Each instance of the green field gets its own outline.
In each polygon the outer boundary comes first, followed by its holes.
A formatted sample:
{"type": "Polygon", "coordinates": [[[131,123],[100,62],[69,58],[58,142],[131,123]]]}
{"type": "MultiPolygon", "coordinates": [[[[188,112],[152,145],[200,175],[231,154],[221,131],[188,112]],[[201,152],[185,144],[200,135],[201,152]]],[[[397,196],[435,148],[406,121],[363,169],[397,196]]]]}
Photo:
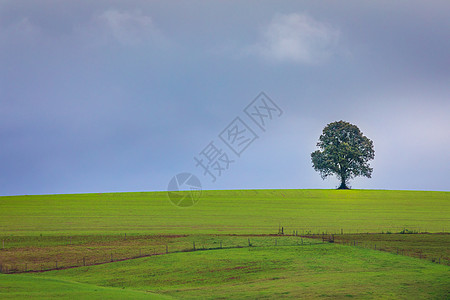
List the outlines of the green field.
{"type": "Polygon", "coordinates": [[[146,292],[142,292],[131,290],[126,290],[114,288],[102,287],[95,285],[80,283],[68,280],[63,280],[56,278],[42,278],[24,275],[6,275],[0,274],[0,298],[5,299],[131,299],[171,299],[171,297],[146,292]]]}
{"type": "MultiPolygon", "coordinates": [[[[450,267],[444,266],[406,257],[365,249],[328,244],[319,244],[310,246],[279,246],[199,251],[188,253],[177,253],[94,266],[48,272],[30,275],[30,278],[51,279],[88,284],[92,286],[109,287],[131,291],[150,291],[179,298],[223,298],[265,298],[269,299],[286,297],[299,298],[345,298],[349,297],[378,299],[383,297],[399,299],[445,299],[448,295],[450,280],[450,267]]],[[[13,278],[18,275],[9,275],[13,278]]],[[[25,275],[20,275],[21,280],[25,275]]]]}
{"type": "Polygon", "coordinates": [[[26,196],[0,197],[0,266],[5,274],[0,274],[0,298],[32,298],[133,299],[166,297],[185,298],[268,298],[296,298],[443,299],[450,298],[450,269],[448,265],[450,252],[450,192],[440,192],[358,190],[238,190],[234,191],[205,191],[195,207],[183,208],[173,206],[164,192],[26,196]],[[321,237],[334,235],[334,243],[323,242],[321,237]]]}
{"type": "Polygon", "coordinates": [[[286,231],[298,230],[316,233],[325,231],[338,233],[342,228],[345,233],[393,231],[397,232],[405,228],[421,231],[435,232],[450,231],[450,192],[392,191],[368,190],[233,190],[231,191],[203,191],[202,197],[196,206],[187,208],[176,207],[169,201],[165,192],[56,195],[0,197],[0,228],[3,235],[101,234],[118,233],[192,234],[207,233],[237,233],[260,234],[276,233],[280,224],[285,227],[286,231]]]}

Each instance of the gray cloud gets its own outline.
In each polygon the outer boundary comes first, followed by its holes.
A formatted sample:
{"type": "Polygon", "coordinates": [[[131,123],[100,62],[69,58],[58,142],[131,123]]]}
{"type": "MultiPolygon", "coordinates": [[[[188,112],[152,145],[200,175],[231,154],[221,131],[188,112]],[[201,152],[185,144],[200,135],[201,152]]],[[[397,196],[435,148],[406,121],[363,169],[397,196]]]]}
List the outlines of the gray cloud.
{"type": "Polygon", "coordinates": [[[289,14],[276,14],[266,28],[263,29],[261,41],[247,49],[250,54],[254,53],[270,61],[281,62],[289,62],[313,64],[322,62],[330,57],[336,50],[339,38],[339,31],[331,26],[320,22],[305,14],[293,13],[289,14]]]}
{"type": "Polygon", "coordinates": [[[90,36],[93,40],[107,42],[113,40],[124,46],[138,47],[148,43],[156,44],[158,47],[168,43],[167,39],[155,24],[151,16],[145,14],[140,10],[134,10],[130,11],[126,10],[108,9],[92,17],[91,23],[81,29],[86,35],[90,36]]]}

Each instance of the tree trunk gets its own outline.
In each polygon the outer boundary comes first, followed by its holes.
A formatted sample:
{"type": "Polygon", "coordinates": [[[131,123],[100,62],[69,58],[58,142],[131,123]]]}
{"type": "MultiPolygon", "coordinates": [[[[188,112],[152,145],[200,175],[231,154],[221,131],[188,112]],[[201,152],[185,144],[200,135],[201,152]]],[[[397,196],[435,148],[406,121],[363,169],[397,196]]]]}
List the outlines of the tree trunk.
{"type": "Polygon", "coordinates": [[[347,185],[346,186],[346,182],[345,178],[341,178],[341,185],[337,188],[340,189],[349,189],[347,185]]]}

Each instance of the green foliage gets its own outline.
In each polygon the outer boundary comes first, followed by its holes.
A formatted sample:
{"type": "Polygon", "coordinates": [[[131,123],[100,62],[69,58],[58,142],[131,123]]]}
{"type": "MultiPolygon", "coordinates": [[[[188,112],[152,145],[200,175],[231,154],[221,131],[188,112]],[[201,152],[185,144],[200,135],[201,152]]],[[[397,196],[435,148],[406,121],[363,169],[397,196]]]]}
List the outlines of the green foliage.
{"type": "Polygon", "coordinates": [[[373,142],[369,139],[365,137],[358,127],[347,122],[343,121],[337,121],[329,124],[325,127],[317,145],[321,149],[314,151],[311,155],[312,163],[315,170],[319,172],[322,178],[324,179],[331,175],[336,175],[341,182],[340,189],[346,189],[348,181],[353,178],[359,176],[364,176],[370,178],[373,170],[370,166],[368,161],[374,158],[373,142]]]}

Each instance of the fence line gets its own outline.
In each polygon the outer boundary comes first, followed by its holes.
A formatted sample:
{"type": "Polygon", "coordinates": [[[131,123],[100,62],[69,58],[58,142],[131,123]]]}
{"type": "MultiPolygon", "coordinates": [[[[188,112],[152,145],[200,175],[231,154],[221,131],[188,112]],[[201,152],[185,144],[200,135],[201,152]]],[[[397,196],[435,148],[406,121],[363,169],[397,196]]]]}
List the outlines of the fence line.
{"type": "Polygon", "coordinates": [[[403,248],[393,247],[382,247],[382,243],[378,243],[374,242],[366,243],[359,241],[355,240],[351,241],[345,241],[335,240],[335,235],[333,234],[331,235],[320,234],[316,235],[305,235],[304,237],[316,239],[322,239],[323,243],[327,242],[332,243],[339,244],[347,246],[353,246],[375,250],[380,251],[392,253],[396,253],[398,255],[406,256],[426,260],[434,263],[447,265],[450,266],[450,260],[446,259],[441,256],[437,257],[428,257],[419,252],[411,251],[407,249],[403,248]]]}
{"type": "MultiPolygon", "coordinates": [[[[213,246],[209,245],[207,248],[204,243],[201,248],[196,245],[196,241],[193,241],[191,248],[178,248],[171,251],[169,244],[163,245],[164,249],[159,249],[162,251],[157,251],[156,247],[150,247],[153,249],[146,251],[142,251],[142,247],[135,250],[137,255],[119,256],[113,252],[105,253],[105,258],[103,259],[90,258],[89,256],[83,256],[74,259],[74,263],[69,263],[60,261],[53,259],[39,262],[32,264],[28,262],[18,263],[2,263],[0,260],[0,273],[6,274],[17,273],[25,273],[42,272],[74,268],[86,266],[92,266],[121,261],[129,260],[139,258],[170,254],[175,253],[202,251],[226,249],[246,248],[255,247],[282,246],[297,246],[318,245],[323,243],[307,241],[305,241],[299,236],[297,236],[297,242],[289,244],[278,243],[278,239],[274,239],[273,245],[267,244],[267,241],[262,241],[258,245],[258,242],[248,236],[246,244],[223,245],[223,241],[215,241],[219,246],[213,246]]],[[[278,238],[288,237],[294,237],[296,236],[282,235],[278,238]]]]}
{"type": "Polygon", "coordinates": [[[166,248],[158,251],[156,247],[151,247],[146,251],[141,247],[135,249],[136,256],[127,254],[121,255],[116,252],[111,251],[105,254],[104,259],[92,258],[85,256],[79,257],[74,259],[74,263],[59,261],[54,259],[32,263],[28,262],[18,263],[4,263],[0,261],[0,273],[8,274],[11,273],[20,273],[41,272],[73,268],[85,266],[91,266],[133,259],[174,253],[226,249],[256,247],[279,246],[301,246],[316,245],[330,243],[334,243],[347,246],[353,246],[366,248],[370,248],[374,250],[388,252],[427,260],[441,264],[450,265],[450,261],[442,257],[428,257],[424,256],[420,253],[414,255],[415,252],[410,251],[403,249],[388,247],[375,243],[366,243],[359,241],[340,241],[335,239],[335,234],[327,235],[324,233],[316,235],[300,235],[297,230],[293,230],[292,235],[285,234],[273,235],[267,235],[275,238],[272,245],[267,244],[267,241],[262,241],[258,245],[258,239],[253,239],[250,237],[262,237],[260,236],[248,235],[247,242],[243,245],[223,245],[222,240],[217,240],[209,243],[220,245],[205,247],[204,242],[202,247],[198,246],[202,244],[192,240],[192,247],[171,249],[169,244],[158,246],[166,248]],[[279,244],[283,237],[295,237],[295,243],[288,241],[292,244],[279,244]],[[322,240],[321,242],[311,243],[311,239],[322,240]],[[310,239],[304,242],[304,238],[310,239]]]}

